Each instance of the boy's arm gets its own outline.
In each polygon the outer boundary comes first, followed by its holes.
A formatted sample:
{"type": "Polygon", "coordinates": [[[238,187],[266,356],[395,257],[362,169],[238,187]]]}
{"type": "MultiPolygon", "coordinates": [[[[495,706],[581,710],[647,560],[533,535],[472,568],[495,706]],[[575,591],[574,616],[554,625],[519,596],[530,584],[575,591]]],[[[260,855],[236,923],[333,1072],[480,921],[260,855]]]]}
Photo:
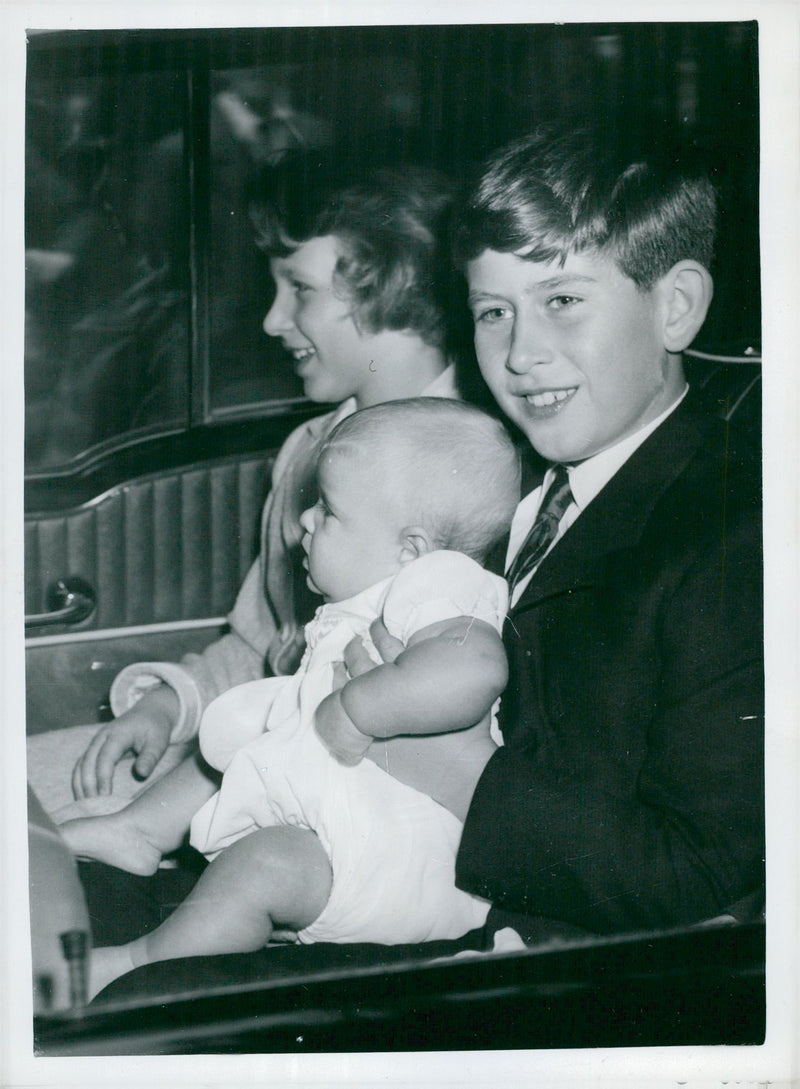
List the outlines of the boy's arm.
{"type": "Polygon", "coordinates": [[[444,733],[464,729],[477,723],[488,713],[507,682],[507,661],[500,636],[490,624],[470,617],[460,617],[431,624],[413,635],[406,648],[391,662],[384,663],[352,679],[321,703],[314,721],[318,734],[329,749],[342,763],[358,763],[373,738],[444,733]]]}

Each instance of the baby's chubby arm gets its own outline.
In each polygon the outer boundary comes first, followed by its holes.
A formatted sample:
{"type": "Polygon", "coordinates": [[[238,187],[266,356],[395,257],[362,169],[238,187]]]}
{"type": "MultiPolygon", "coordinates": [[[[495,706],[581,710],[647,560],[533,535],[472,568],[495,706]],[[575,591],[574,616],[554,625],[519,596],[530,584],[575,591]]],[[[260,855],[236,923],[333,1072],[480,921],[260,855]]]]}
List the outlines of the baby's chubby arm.
{"type": "Polygon", "coordinates": [[[349,682],[347,669],[343,662],[334,664],[334,691],[320,703],[315,713],[314,722],[315,731],[329,752],[343,765],[354,766],[360,762],[371,745],[373,738],[361,732],[352,721],[342,705],[341,695],[343,686],[349,682]]]}
{"type": "Polygon", "coordinates": [[[507,661],[501,637],[489,623],[466,616],[435,622],[411,636],[405,649],[396,658],[354,678],[341,690],[343,707],[357,727],[374,738],[386,738],[404,734],[435,734],[460,730],[478,723],[490,710],[495,700],[502,694],[508,679],[507,661]]]}
{"type": "Polygon", "coordinates": [[[501,638],[489,623],[464,616],[436,622],[415,633],[396,657],[354,677],[325,700],[318,709],[315,726],[323,742],[342,763],[354,764],[360,760],[374,738],[388,738],[400,735],[430,735],[462,730],[474,725],[486,715],[505,687],[507,680],[507,662],[501,638]]]}

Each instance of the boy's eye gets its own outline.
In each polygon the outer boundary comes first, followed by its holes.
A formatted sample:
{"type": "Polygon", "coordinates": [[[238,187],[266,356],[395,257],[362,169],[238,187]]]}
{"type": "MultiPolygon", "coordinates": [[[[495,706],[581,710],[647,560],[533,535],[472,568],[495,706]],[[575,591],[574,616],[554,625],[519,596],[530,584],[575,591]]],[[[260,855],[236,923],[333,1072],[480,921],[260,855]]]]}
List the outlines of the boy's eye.
{"type": "Polygon", "coordinates": [[[577,296],[569,295],[557,295],[548,298],[547,303],[548,308],[555,310],[563,310],[571,308],[582,300],[577,296]]]}
{"type": "Polygon", "coordinates": [[[296,294],[301,294],[311,290],[311,286],[303,281],[297,279],[293,279],[290,281],[292,288],[296,294]]]}

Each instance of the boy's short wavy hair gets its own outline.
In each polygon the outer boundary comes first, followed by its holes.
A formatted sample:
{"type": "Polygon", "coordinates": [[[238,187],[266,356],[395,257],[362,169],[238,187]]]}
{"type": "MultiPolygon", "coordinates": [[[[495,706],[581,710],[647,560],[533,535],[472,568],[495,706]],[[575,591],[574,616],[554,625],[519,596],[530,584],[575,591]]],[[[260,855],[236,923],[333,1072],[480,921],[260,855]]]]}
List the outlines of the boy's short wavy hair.
{"type": "Polygon", "coordinates": [[[621,271],[636,283],[640,290],[648,290],[678,261],[692,258],[708,269],[712,264],[716,221],[716,200],[713,185],[702,170],[672,153],[667,145],[643,155],[626,154],[596,133],[584,129],[560,135],[545,127],[496,151],[485,163],[461,204],[454,228],[453,245],[455,260],[462,267],[487,249],[517,253],[533,261],[564,261],[569,253],[594,252],[612,257],[621,271]]]}
{"type": "Polygon", "coordinates": [[[301,244],[315,237],[336,235],[343,251],[333,275],[344,297],[352,302],[354,319],[359,327],[369,332],[413,330],[428,344],[448,351],[452,308],[457,304],[457,282],[449,257],[450,218],[456,190],[450,180],[437,171],[420,166],[402,165],[357,172],[352,166],[357,154],[340,148],[329,151],[292,153],[260,178],[260,188],[251,201],[251,217],[255,225],[257,246],[271,256],[287,256],[301,244]]]}
{"type": "Polygon", "coordinates": [[[332,431],[320,448],[319,461],[332,453],[348,455],[374,473],[376,492],[387,485],[410,523],[425,526],[436,548],[459,551],[482,563],[491,548],[507,534],[520,497],[520,456],[508,432],[498,419],[465,402],[447,398],[421,397],[384,402],[364,409],[345,418],[332,431]]]}

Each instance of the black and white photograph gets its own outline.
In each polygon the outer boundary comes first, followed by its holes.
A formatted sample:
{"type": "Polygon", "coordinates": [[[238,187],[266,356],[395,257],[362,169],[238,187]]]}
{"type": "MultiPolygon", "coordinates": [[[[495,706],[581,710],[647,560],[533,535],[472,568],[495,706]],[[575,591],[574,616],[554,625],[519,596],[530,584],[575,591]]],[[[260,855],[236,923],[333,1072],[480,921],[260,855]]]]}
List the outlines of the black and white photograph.
{"type": "Polygon", "coordinates": [[[551,6],[458,12],[269,5],[121,8],[10,3],[4,124],[3,608],[4,991],[2,1085],[640,1085],[795,1085],[797,1002],[797,374],[800,5],[789,3],[583,7],[559,18],[551,6]]]}

